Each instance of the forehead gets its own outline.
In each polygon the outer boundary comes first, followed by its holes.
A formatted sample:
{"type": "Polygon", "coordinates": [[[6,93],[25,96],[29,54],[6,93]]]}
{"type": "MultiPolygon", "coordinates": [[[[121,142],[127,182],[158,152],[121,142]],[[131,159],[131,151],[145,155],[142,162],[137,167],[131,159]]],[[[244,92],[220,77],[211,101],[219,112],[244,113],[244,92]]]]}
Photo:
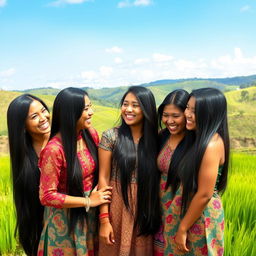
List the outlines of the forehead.
{"type": "Polygon", "coordinates": [[[196,100],[194,96],[190,97],[190,98],[188,102],[188,105],[191,107],[195,108],[196,100]]]}
{"type": "Polygon", "coordinates": [[[38,101],[37,100],[33,100],[30,105],[28,114],[33,113],[39,111],[43,108],[45,107],[38,101]]]}
{"type": "Polygon", "coordinates": [[[84,97],[85,105],[87,105],[91,103],[89,98],[86,94],[84,97]]]}
{"type": "Polygon", "coordinates": [[[165,106],[163,110],[164,113],[183,113],[183,111],[178,107],[173,104],[169,104],[165,106]]]}
{"type": "Polygon", "coordinates": [[[124,99],[124,101],[134,102],[138,102],[137,98],[136,97],[133,93],[129,92],[124,99]]]}

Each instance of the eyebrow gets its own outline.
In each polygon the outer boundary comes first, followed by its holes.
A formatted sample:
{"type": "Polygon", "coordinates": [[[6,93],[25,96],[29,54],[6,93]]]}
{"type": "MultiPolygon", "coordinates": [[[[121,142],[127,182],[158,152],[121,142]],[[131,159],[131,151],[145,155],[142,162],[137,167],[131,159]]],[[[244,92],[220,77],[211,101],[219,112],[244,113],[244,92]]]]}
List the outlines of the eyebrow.
{"type": "MultiPolygon", "coordinates": [[[[130,103],[135,103],[139,104],[139,102],[137,101],[133,101],[130,103]]],[[[125,100],[123,101],[129,103],[129,101],[127,100],[125,100]]]]}
{"type": "MultiPolygon", "coordinates": [[[[28,117],[32,117],[33,115],[37,114],[37,112],[33,112],[33,113],[28,116],[28,117]]],[[[43,106],[40,110],[41,111],[43,111],[45,108],[47,111],[46,107],[43,106]]]]}
{"type": "Polygon", "coordinates": [[[91,101],[90,103],[85,105],[85,107],[88,107],[92,105],[91,101]]]}

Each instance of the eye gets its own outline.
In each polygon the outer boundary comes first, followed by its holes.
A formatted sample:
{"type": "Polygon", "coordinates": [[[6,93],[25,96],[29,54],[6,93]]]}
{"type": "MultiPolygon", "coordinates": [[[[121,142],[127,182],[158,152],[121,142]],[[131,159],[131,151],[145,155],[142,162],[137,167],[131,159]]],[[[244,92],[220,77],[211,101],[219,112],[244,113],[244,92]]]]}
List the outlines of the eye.
{"type": "Polygon", "coordinates": [[[31,118],[33,120],[35,120],[37,117],[37,115],[32,115],[31,118]]]}
{"type": "Polygon", "coordinates": [[[133,108],[139,108],[141,106],[138,104],[133,104],[133,106],[132,104],[133,108]]]}

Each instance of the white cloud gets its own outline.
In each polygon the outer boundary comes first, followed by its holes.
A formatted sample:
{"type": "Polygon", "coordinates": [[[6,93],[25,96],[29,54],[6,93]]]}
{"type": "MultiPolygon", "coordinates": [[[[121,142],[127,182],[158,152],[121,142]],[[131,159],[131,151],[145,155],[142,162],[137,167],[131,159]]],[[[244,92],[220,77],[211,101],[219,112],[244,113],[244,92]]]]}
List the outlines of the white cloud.
{"type": "Polygon", "coordinates": [[[123,61],[120,57],[116,57],[114,60],[114,61],[116,64],[120,64],[124,62],[123,61]]]}
{"type": "Polygon", "coordinates": [[[92,80],[96,78],[97,76],[96,72],[94,71],[84,71],[82,72],[81,73],[81,78],[88,80],[92,80]]]}
{"type": "Polygon", "coordinates": [[[111,73],[112,75],[113,69],[114,68],[107,66],[101,66],[99,70],[100,71],[100,75],[104,77],[110,77],[111,73]]]}
{"type": "Polygon", "coordinates": [[[147,63],[150,61],[148,58],[137,58],[139,59],[135,59],[134,64],[139,65],[147,63]]]}
{"type": "Polygon", "coordinates": [[[133,1],[127,0],[125,0],[118,3],[118,8],[132,7],[135,6],[147,6],[152,5],[152,0],[137,0],[133,1]]]}
{"type": "Polygon", "coordinates": [[[150,0],[135,0],[133,4],[135,6],[147,6],[152,4],[152,1],[150,0]]]}
{"type": "Polygon", "coordinates": [[[157,62],[167,62],[173,60],[173,56],[167,55],[156,53],[154,53],[153,56],[152,55],[154,61],[157,62]]]}
{"type": "Polygon", "coordinates": [[[251,10],[251,6],[247,5],[246,5],[240,8],[241,13],[242,12],[247,12],[251,10]]]}
{"type": "Polygon", "coordinates": [[[0,7],[4,7],[6,5],[7,1],[8,0],[0,0],[0,7]]]}
{"type": "Polygon", "coordinates": [[[125,1],[119,2],[118,4],[118,8],[122,8],[131,6],[131,3],[127,0],[125,1]]]}
{"type": "Polygon", "coordinates": [[[114,47],[105,49],[105,52],[110,53],[122,53],[123,51],[123,49],[117,46],[112,46],[114,47]]]}
{"type": "Polygon", "coordinates": [[[91,2],[94,0],[59,0],[52,2],[47,5],[51,6],[55,6],[56,7],[61,6],[67,4],[81,4],[87,2],[91,2]]]}
{"type": "Polygon", "coordinates": [[[14,73],[15,75],[16,70],[13,68],[9,68],[9,69],[1,71],[0,73],[0,77],[3,78],[11,77],[14,73]]]}

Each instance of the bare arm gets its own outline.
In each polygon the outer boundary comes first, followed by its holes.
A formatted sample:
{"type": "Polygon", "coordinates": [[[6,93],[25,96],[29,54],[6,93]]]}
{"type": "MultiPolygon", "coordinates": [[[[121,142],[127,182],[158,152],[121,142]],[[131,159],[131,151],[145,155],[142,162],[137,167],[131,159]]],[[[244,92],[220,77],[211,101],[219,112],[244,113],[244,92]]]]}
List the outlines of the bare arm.
{"type": "MultiPolygon", "coordinates": [[[[99,151],[99,184],[98,182],[99,188],[109,185],[111,172],[112,152],[113,151],[109,151],[99,148],[98,153],[99,151]]],[[[107,218],[100,219],[100,228],[99,235],[101,240],[106,244],[111,245],[115,242],[114,239],[114,234],[112,226],[110,223],[108,216],[107,218]]],[[[109,213],[109,206],[108,204],[104,204],[100,206],[100,213],[109,213]]]]}
{"type": "Polygon", "coordinates": [[[182,219],[177,232],[175,240],[178,246],[184,251],[189,251],[186,245],[187,231],[196,221],[202,214],[207,204],[211,198],[213,194],[217,178],[219,165],[224,161],[224,145],[222,139],[216,134],[211,140],[207,147],[200,166],[198,178],[198,189],[193,198],[183,219],[182,219]]]}

